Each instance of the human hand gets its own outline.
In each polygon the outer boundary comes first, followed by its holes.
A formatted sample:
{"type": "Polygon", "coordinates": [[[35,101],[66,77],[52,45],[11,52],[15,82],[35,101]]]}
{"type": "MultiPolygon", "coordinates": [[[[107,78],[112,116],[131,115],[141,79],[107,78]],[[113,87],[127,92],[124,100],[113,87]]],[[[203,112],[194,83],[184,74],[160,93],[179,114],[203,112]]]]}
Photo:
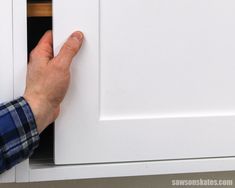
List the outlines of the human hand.
{"type": "Polygon", "coordinates": [[[64,44],[57,56],[53,57],[52,36],[52,32],[48,30],[41,39],[36,47],[31,52],[28,66],[26,82],[26,87],[25,92],[23,96],[29,104],[34,114],[37,126],[38,132],[40,133],[50,124],[58,117],[60,110],[60,104],[64,98],[69,86],[70,78],[70,67],[73,58],[77,53],[81,47],[83,40],[83,34],[80,32],[74,32],[67,40],[64,44]]]}

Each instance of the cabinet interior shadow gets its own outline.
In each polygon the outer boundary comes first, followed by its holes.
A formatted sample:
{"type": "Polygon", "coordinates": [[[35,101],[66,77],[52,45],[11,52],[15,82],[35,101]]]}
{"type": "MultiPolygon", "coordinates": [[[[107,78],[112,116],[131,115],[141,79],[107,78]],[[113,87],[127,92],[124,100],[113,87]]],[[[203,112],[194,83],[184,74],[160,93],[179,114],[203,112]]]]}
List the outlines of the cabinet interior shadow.
{"type": "MultiPolygon", "coordinates": [[[[28,17],[27,20],[28,24],[27,22],[28,48],[28,58],[31,51],[37,44],[40,39],[47,30],[51,30],[52,28],[52,18],[50,17],[28,17]]],[[[35,150],[34,154],[31,156],[30,160],[37,161],[41,161],[46,160],[46,161],[50,160],[51,161],[53,160],[54,142],[54,123],[48,127],[40,136],[40,143],[39,147],[35,150]]]]}

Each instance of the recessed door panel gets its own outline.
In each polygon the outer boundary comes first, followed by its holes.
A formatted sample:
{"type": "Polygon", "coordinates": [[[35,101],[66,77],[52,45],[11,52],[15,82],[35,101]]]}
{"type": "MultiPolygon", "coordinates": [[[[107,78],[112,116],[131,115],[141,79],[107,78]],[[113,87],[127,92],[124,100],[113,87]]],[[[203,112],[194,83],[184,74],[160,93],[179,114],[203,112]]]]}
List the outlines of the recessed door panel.
{"type": "Polygon", "coordinates": [[[62,106],[61,115],[56,123],[55,138],[55,163],[61,164],[98,163],[193,158],[233,156],[234,153],[229,146],[235,139],[233,135],[235,120],[235,89],[234,85],[235,81],[235,34],[234,11],[235,5],[233,1],[211,0],[151,0],[147,1],[141,0],[136,1],[132,0],[71,0],[69,4],[61,0],[57,0],[54,4],[54,45],[56,54],[68,35],[75,30],[82,30],[85,35],[84,44],[80,53],[74,60],[72,67],[72,80],[68,94],[62,106]]]}

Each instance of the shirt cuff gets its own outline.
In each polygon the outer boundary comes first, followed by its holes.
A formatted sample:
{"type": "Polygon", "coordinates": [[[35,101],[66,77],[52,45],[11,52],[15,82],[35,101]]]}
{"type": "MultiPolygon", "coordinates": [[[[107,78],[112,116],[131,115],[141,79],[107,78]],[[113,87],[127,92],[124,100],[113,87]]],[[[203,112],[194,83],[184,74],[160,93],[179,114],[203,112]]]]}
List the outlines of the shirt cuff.
{"type": "Polygon", "coordinates": [[[15,100],[18,102],[22,109],[25,116],[25,119],[22,115],[21,120],[23,127],[24,131],[23,129],[22,133],[25,134],[27,142],[28,152],[28,153],[30,157],[33,153],[34,149],[36,149],[39,145],[39,139],[40,141],[39,133],[37,129],[36,121],[32,110],[29,104],[24,98],[25,97],[21,97],[15,100]]]}

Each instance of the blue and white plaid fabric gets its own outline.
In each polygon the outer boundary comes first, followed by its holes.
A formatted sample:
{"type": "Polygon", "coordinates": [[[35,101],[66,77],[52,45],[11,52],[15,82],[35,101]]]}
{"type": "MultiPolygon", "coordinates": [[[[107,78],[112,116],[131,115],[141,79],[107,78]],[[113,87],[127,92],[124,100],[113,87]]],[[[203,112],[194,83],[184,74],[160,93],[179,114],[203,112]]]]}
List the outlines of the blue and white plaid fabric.
{"type": "Polygon", "coordinates": [[[0,105],[0,173],[1,173],[27,158],[32,155],[34,149],[38,146],[39,142],[39,134],[38,134],[35,121],[34,116],[29,105],[23,97],[10,102],[0,105]]]}

